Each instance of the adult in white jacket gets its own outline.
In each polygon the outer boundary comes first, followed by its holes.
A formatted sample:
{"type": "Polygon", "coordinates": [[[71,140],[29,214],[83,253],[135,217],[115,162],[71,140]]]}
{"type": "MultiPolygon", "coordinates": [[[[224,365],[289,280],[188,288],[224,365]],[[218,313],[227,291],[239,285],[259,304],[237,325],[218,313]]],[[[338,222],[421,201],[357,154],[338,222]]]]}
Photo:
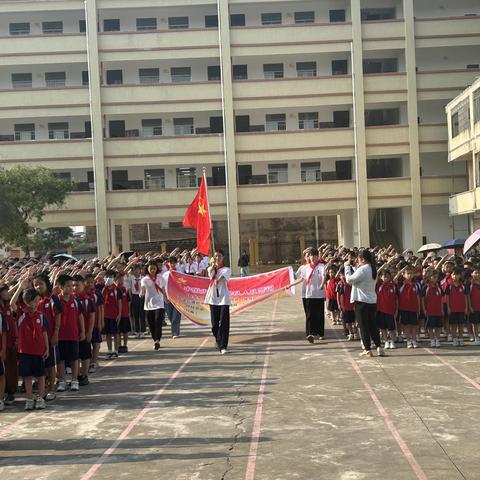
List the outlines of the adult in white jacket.
{"type": "Polygon", "coordinates": [[[351,261],[345,263],[345,276],[347,283],[352,286],[351,295],[351,302],[355,304],[355,318],[360,328],[360,332],[364,350],[361,353],[362,356],[372,357],[371,346],[372,339],[376,346],[379,356],[384,356],[384,352],[380,343],[380,334],[378,324],[376,317],[376,304],[377,300],[376,289],[376,285],[377,271],[374,258],[369,250],[364,250],[360,252],[357,260],[358,267],[355,271],[351,261]]]}

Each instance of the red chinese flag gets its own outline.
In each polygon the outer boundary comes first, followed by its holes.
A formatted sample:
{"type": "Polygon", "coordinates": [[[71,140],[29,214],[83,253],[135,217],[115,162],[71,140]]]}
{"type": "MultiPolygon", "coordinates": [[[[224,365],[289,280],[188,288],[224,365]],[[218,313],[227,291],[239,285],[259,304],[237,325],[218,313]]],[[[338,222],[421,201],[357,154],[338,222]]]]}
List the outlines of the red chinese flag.
{"type": "Polygon", "coordinates": [[[196,229],[197,237],[197,247],[200,252],[204,254],[210,254],[210,244],[211,224],[205,176],[203,176],[199,190],[193,201],[187,209],[183,222],[183,227],[190,227],[196,229]]]}

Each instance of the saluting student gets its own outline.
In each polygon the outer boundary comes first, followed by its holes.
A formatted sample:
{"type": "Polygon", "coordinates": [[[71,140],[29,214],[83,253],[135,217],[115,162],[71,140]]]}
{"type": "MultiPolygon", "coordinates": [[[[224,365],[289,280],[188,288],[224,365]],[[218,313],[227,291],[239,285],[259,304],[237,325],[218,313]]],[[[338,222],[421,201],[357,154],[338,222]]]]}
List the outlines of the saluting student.
{"type": "Polygon", "coordinates": [[[223,249],[217,249],[214,254],[214,265],[208,268],[208,276],[210,280],[209,286],[205,298],[205,303],[210,306],[212,329],[213,336],[215,337],[217,346],[221,354],[225,354],[227,351],[229,337],[230,323],[230,297],[228,287],[228,282],[231,276],[231,270],[223,264],[224,254],[223,249]]]}

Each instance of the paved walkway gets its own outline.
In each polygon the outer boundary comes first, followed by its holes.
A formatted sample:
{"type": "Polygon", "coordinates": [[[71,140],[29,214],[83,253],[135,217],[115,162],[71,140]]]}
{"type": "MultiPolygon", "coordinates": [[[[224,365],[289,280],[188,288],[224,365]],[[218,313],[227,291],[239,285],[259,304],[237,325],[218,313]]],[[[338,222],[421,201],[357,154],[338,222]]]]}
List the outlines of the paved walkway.
{"type": "Polygon", "coordinates": [[[420,479],[447,480],[480,478],[478,410],[480,403],[480,349],[476,347],[407,350],[403,348],[391,352],[387,358],[358,359],[359,343],[340,341],[341,327],[330,328],[322,344],[309,345],[303,338],[304,321],[299,297],[263,303],[234,319],[229,355],[219,356],[207,332],[184,324],[183,338],[163,342],[161,351],[154,353],[150,340],[131,340],[131,353],[105,365],[79,393],[65,393],[44,412],[23,412],[23,401],[0,414],[0,478],[22,480],[123,479],[216,480],[229,479],[300,480],[420,479]]]}

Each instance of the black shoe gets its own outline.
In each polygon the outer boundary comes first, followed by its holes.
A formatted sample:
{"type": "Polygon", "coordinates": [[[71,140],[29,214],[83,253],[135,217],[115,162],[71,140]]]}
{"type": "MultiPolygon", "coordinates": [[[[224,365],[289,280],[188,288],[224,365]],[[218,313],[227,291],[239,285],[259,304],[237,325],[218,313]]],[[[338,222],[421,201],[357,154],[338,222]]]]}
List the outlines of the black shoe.
{"type": "Polygon", "coordinates": [[[167,324],[166,320],[163,320],[162,322],[162,326],[165,327],[167,326],[167,324]]]}
{"type": "Polygon", "coordinates": [[[15,402],[15,396],[12,394],[7,394],[5,398],[4,403],[6,405],[13,405],[15,402]]]}
{"type": "Polygon", "coordinates": [[[124,353],[124,348],[123,346],[119,346],[118,351],[120,353],[124,353]]]}
{"type": "Polygon", "coordinates": [[[307,337],[307,341],[312,344],[314,343],[314,339],[313,335],[308,335],[307,337]]]}
{"type": "Polygon", "coordinates": [[[88,376],[84,375],[78,377],[79,385],[80,386],[84,386],[89,385],[89,381],[88,376]]]}
{"type": "Polygon", "coordinates": [[[112,358],[118,358],[119,356],[117,352],[113,352],[112,354],[112,358]]]}
{"type": "Polygon", "coordinates": [[[128,348],[129,347],[125,346],[123,348],[123,353],[128,353],[128,348]]]}
{"type": "Polygon", "coordinates": [[[154,347],[155,350],[159,350],[160,348],[160,342],[156,341],[158,342],[155,342],[154,347]]]}

